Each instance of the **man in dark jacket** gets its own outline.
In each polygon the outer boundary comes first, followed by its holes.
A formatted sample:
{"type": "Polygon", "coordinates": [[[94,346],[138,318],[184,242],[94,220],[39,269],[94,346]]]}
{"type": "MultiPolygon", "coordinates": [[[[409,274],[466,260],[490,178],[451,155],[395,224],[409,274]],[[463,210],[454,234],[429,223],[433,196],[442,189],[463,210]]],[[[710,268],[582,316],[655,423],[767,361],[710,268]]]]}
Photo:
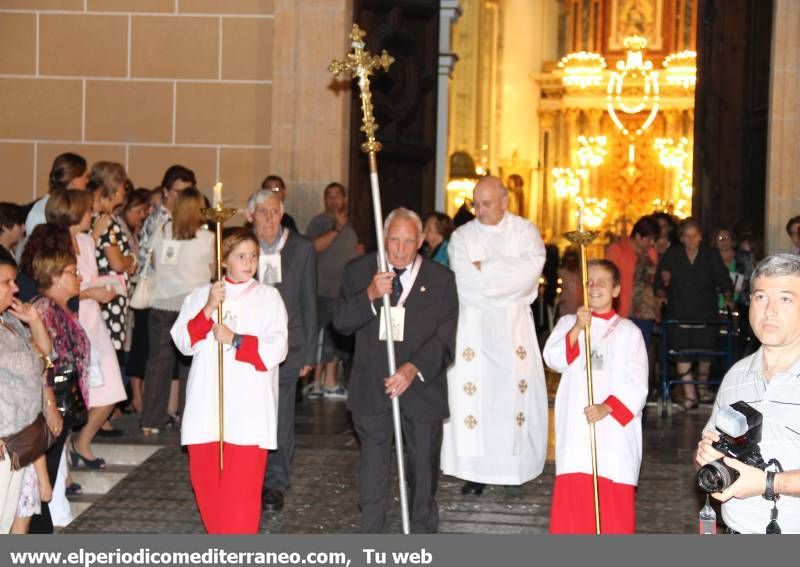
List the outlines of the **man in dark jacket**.
{"type": "Polygon", "coordinates": [[[313,242],[280,224],[284,214],[283,202],[278,194],[268,189],[261,189],[250,197],[245,215],[260,243],[259,271],[258,276],[262,283],[272,285],[278,290],[285,305],[288,317],[288,331],[289,351],[279,370],[278,449],[269,453],[262,500],[267,510],[279,510],[283,508],[283,494],[290,484],[289,466],[294,452],[295,438],[295,397],[298,378],[307,374],[314,364],[317,324],[316,301],[316,255],[313,242]]]}
{"type": "Polygon", "coordinates": [[[398,396],[407,458],[406,470],[409,484],[409,507],[412,532],[433,533],[438,529],[438,508],[434,498],[438,479],[443,420],[449,416],[447,397],[446,370],[454,358],[458,303],[454,274],[450,270],[421,257],[417,252],[423,241],[422,224],[417,214],[401,207],[388,215],[385,225],[388,272],[379,272],[375,253],[351,261],[345,269],[340,296],[334,307],[334,325],[342,334],[356,334],[356,345],[348,405],[361,446],[359,501],[362,512],[362,528],[364,532],[383,532],[386,527],[386,498],[393,430],[391,399],[398,396]],[[383,295],[389,293],[391,297],[397,371],[389,377],[386,344],[380,334],[383,295]]]}

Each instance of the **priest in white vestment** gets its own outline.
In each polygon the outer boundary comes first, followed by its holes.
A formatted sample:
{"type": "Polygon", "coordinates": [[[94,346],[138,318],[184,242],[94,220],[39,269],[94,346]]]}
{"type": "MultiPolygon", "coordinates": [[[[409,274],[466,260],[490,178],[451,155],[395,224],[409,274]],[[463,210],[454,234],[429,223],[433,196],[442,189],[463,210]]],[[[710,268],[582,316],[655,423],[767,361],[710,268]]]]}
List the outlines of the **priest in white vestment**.
{"type": "Polygon", "coordinates": [[[527,220],[507,212],[508,195],[499,179],[487,175],[478,182],[474,191],[476,218],[461,227],[452,235],[449,248],[451,267],[455,273],[459,299],[459,315],[455,363],[448,373],[450,417],[445,423],[442,453],[443,473],[468,481],[461,492],[481,494],[485,484],[520,485],[535,478],[542,472],[546,455],[548,432],[548,408],[543,366],[530,307],[537,295],[538,283],[545,261],[545,247],[537,229],[527,220]]]}

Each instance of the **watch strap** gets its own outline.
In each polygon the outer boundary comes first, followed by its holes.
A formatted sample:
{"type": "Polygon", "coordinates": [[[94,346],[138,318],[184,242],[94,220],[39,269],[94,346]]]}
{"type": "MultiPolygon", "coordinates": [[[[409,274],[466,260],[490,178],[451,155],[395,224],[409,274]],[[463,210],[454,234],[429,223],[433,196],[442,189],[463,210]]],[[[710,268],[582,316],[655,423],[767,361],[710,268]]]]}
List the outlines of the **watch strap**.
{"type": "Polygon", "coordinates": [[[239,334],[235,333],[232,340],[231,345],[232,345],[234,349],[238,350],[241,346],[242,342],[242,336],[239,334]]]}
{"type": "Polygon", "coordinates": [[[763,495],[764,498],[769,501],[775,501],[778,497],[774,489],[774,481],[776,473],[775,471],[768,471],[766,474],[766,484],[765,491],[763,495]]]}

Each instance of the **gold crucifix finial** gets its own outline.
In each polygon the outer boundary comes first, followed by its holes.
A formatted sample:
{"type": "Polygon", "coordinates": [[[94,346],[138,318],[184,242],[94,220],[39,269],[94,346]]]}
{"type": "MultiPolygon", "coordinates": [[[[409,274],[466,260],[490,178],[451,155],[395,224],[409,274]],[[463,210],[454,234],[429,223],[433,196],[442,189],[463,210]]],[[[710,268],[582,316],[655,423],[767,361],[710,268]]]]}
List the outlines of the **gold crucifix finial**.
{"type": "Polygon", "coordinates": [[[369,76],[380,66],[386,72],[395,60],[384,49],[380,55],[371,55],[365,48],[364,38],[366,34],[355,22],[350,33],[352,51],[348,53],[345,61],[333,60],[327,68],[338,80],[349,74],[358,79],[362,108],[362,126],[360,130],[366,134],[367,141],[360,146],[363,152],[373,154],[381,150],[381,145],[375,138],[375,132],[378,127],[374,118],[371,97],[369,76]]]}
{"type": "Polygon", "coordinates": [[[363,40],[367,33],[359,27],[356,23],[354,23],[349,37],[355,42],[359,42],[363,43],[363,40]]]}

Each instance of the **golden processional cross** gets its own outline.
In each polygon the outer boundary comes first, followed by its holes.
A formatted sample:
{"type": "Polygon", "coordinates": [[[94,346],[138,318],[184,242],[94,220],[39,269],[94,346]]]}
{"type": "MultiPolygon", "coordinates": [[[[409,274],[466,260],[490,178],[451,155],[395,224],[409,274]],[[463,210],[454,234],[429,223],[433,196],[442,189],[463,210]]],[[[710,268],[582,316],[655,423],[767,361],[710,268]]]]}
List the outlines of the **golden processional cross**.
{"type": "MultiPolygon", "coordinates": [[[[362,112],[362,125],[360,129],[366,136],[366,142],[361,144],[361,150],[368,154],[370,175],[371,193],[378,250],[379,269],[382,273],[388,271],[385,248],[377,162],[377,152],[381,150],[381,144],[375,139],[375,133],[378,127],[374,118],[369,76],[380,67],[387,72],[394,59],[384,50],[379,56],[370,54],[365,48],[364,38],[366,34],[355,22],[350,34],[351,48],[344,61],[334,60],[327,68],[337,79],[349,75],[358,80],[362,112]]],[[[392,408],[403,532],[409,534],[410,528],[405,476],[403,442],[400,416],[399,397],[392,397],[392,408]]],[[[396,364],[391,319],[391,306],[389,294],[384,294],[383,299],[383,316],[385,321],[387,357],[390,377],[396,373],[396,364]]]]}

